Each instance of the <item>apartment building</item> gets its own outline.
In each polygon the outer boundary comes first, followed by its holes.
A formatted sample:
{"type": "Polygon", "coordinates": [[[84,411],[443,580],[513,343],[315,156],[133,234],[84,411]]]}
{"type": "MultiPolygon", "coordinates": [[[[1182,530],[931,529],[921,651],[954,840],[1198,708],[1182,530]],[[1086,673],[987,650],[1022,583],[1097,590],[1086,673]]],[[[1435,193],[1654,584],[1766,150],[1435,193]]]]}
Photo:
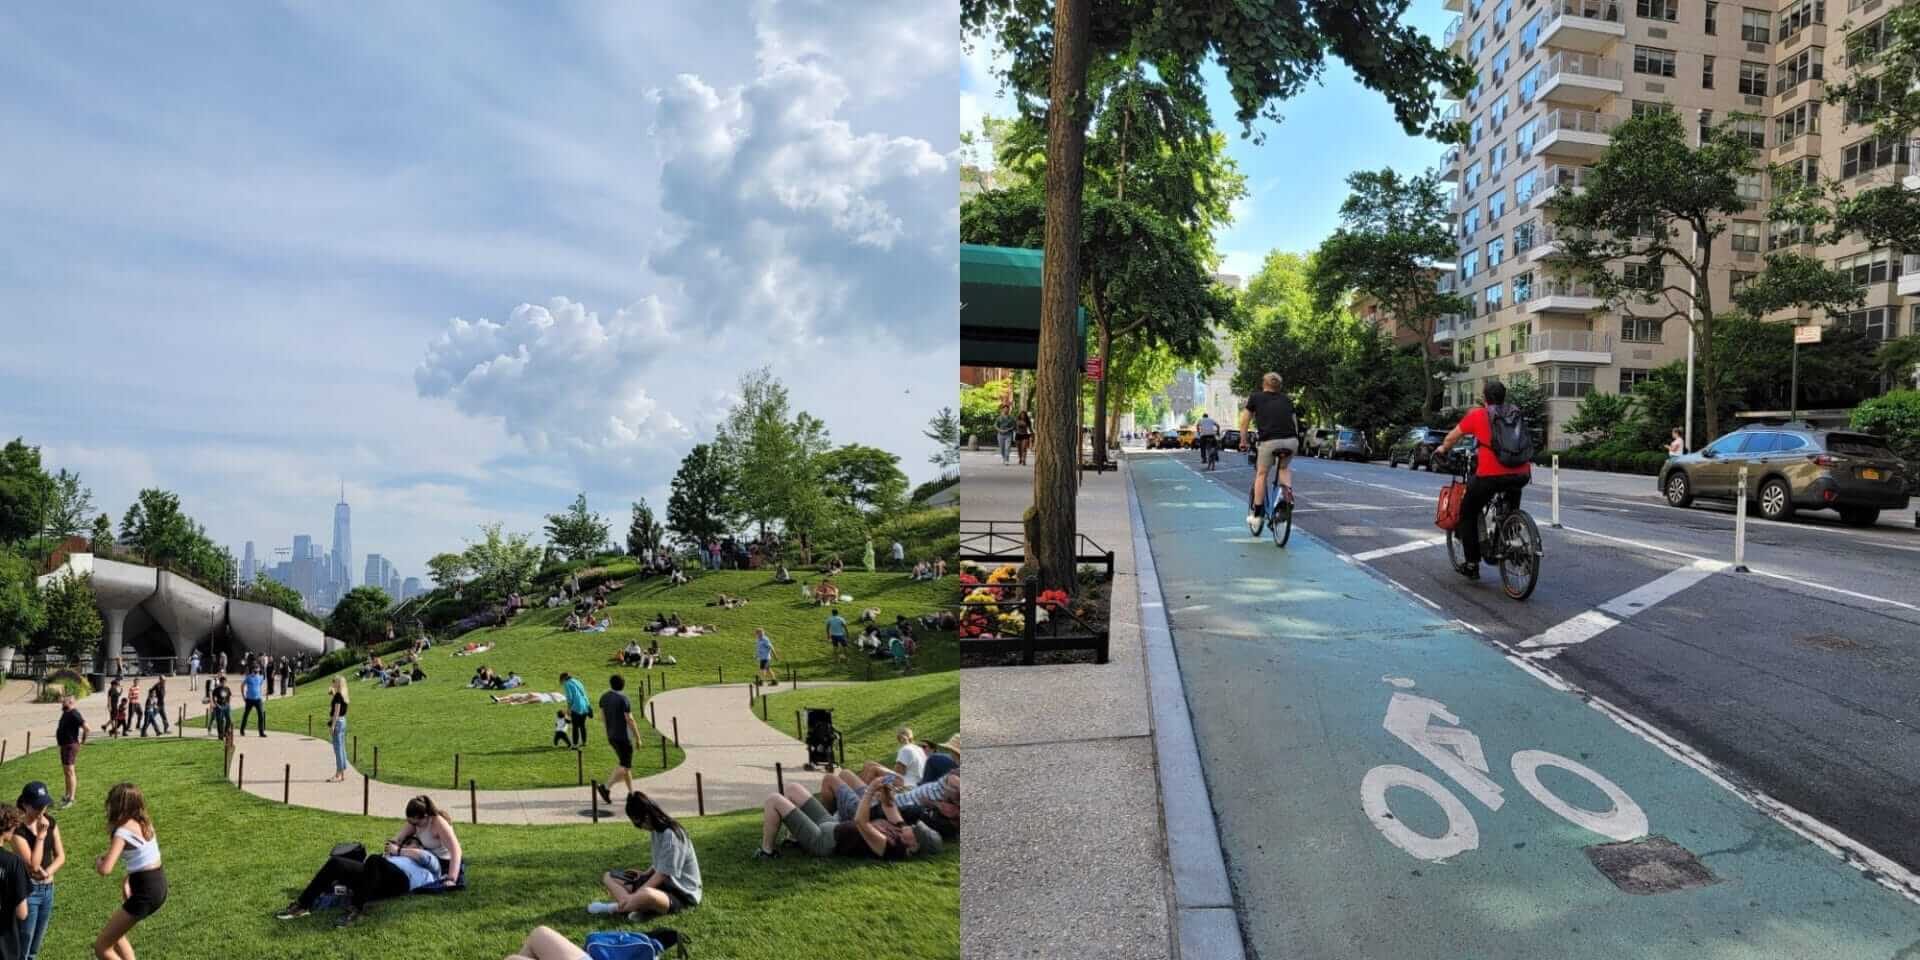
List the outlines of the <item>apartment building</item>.
{"type": "MultiPolygon", "coordinates": [[[[1823,103],[1824,83],[1854,68],[1850,51],[1883,45],[1889,0],[1746,0],[1444,0],[1446,9],[1460,11],[1443,41],[1474,64],[1480,83],[1448,115],[1469,122],[1470,140],[1442,156],[1442,176],[1457,185],[1453,206],[1459,240],[1458,269],[1439,284],[1469,295],[1474,308],[1440,323],[1435,335],[1467,369],[1449,384],[1448,403],[1467,406],[1487,379],[1538,381],[1551,397],[1551,447],[1571,442],[1559,429],[1588,392],[1625,392],[1656,368],[1685,357],[1688,328],[1680,319],[1662,323],[1606,311],[1590,289],[1556,280],[1548,268],[1559,250],[1544,204],[1561,190],[1578,190],[1621,119],[1648,110],[1676,109],[1690,129],[1705,128],[1740,112],[1756,115],[1738,126],[1768,161],[1843,179],[1854,190],[1892,182],[1908,173],[1909,143],[1878,140],[1869,127],[1844,123],[1844,105],[1823,103]]],[[[1761,269],[1767,251],[1793,249],[1852,270],[1866,292],[1865,305],[1842,316],[1778,317],[1773,319],[1852,325],[1883,339],[1916,331],[1908,297],[1920,293],[1920,259],[1850,243],[1816,248],[1805,235],[1766,221],[1770,186],[1764,173],[1741,184],[1751,206],[1715,244],[1712,292],[1716,306],[1761,269]]]]}

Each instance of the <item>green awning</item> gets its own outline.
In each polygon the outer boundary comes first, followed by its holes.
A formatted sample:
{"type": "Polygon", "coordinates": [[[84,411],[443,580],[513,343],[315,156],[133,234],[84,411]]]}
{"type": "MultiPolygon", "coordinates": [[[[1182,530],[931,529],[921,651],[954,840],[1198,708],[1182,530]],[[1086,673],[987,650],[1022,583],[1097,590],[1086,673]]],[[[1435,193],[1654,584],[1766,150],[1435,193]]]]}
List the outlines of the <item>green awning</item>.
{"type": "MultiPolygon", "coordinates": [[[[961,365],[1034,370],[1037,364],[1043,267],[1042,250],[962,244],[960,252],[961,280],[961,365]]],[[[1084,308],[1079,311],[1078,331],[1083,361],[1086,320],[1084,308]]]]}

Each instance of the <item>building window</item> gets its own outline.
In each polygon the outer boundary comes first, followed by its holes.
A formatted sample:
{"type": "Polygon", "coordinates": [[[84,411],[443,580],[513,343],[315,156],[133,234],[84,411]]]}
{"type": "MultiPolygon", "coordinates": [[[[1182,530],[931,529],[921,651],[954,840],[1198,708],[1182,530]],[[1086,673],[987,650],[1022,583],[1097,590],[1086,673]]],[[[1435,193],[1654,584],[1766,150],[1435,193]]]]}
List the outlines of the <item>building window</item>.
{"type": "Polygon", "coordinates": [[[1763,198],[1761,176],[1758,172],[1739,175],[1737,182],[1737,190],[1740,197],[1746,202],[1748,209],[1753,209],[1759,206],[1763,198]]]}
{"type": "Polygon", "coordinates": [[[1704,56],[1703,63],[1702,84],[1704,89],[1714,89],[1714,56],[1704,56]]]}
{"type": "Polygon", "coordinates": [[[1456,362],[1464,365],[1475,362],[1475,352],[1474,347],[1475,337],[1462,337],[1457,343],[1456,362]]]}
{"type": "Polygon", "coordinates": [[[1545,20],[1546,10],[1539,12],[1520,29],[1519,36],[1519,52],[1522,57],[1529,55],[1537,46],[1539,33],[1545,20]]]}
{"type": "Polygon", "coordinates": [[[1634,118],[1652,114],[1673,112],[1673,105],[1666,103],[1660,103],[1635,100],[1632,105],[1631,113],[1634,118]]]}
{"type": "Polygon", "coordinates": [[[1636,14],[1643,18],[1663,20],[1670,22],[1677,22],[1678,5],[1677,0],[1637,0],[1636,7],[1636,14]]]}
{"type": "Polygon", "coordinates": [[[1496,86],[1503,80],[1511,60],[1511,55],[1509,47],[1503,46],[1499,51],[1495,53],[1491,61],[1491,73],[1492,83],[1496,86]]]}
{"type": "Polygon", "coordinates": [[[1477,205],[1468,210],[1463,214],[1461,227],[1463,240],[1469,238],[1480,228],[1481,216],[1481,208],[1477,205]]]}
{"type": "Polygon", "coordinates": [[[1737,87],[1741,94],[1756,96],[1765,95],[1767,90],[1767,64],[1742,61],[1739,66],[1739,73],[1737,87]]]}
{"type": "Polygon", "coordinates": [[[1812,243],[1814,239],[1814,228],[1809,225],[1796,224],[1790,221],[1778,221],[1769,223],[1768,251],[1770,251],[1789,246],[1812,243]]]}
{"type": "Polygon", "coordinates": [[[1729,289],[1730,295],[1736,295],[1747,286],[1756,281],[1759,275],[1757,272],[1731,271],[1730,276],[1729,289]]]}
{"type": "Polygon", "coordinates": [[[1486,287],[1485,296],[1486,309],[1489,314],[1502,308],[1503,304],[1503,292],[1501,284],[1496,283],[1486,287]]]}
{"type": "Polygon", "coordinates": [[[1631,262],[1622,265],[1622,279],[1625,286],[1644,291],[1659,291],[1664,285],[1664,271],[1650,264],[1631,262]]]}
{"type": "Polygon", "coordinates": [[[1907,147],[1904,141],[1892,138],[1876,137],[1846,146],[1843,150],[1841,177],[1848,179],[1881,167],[1894,164],[1903,164],[1907,162],[1907,147]]]}
{"type": "Polygon", "coordinates": [[[1877,307],[1834,316],[1834,325],[1863,333],[1873,340],[1884,341],[1894,336],[1898,325],[1898,307],[1877,307]]]}
{"type": "Polygon", "coordinates": [[[1704,32],[1708,35],[1717,35],[1717,17],[1718,3],[1708,1],[1705,5],[1704,26],[1704,32]]]}
{"type": "Polygon", "coordinates": [[[1870,60],[1885,48],[1890,37],[1888,26],[1888,18],[1884,17],[1871,24],[1849,32],[1846,40],[1848,65],[1857,65],[1870,60]]]}
{"type": "Polygon", "coordinates": [[[1822,79],[1823,70],[1822,55],[1822,48],[1809,47],[1781,63],[1776,70],[1775,95],[1784,94],[1810,79],[1817,80],[1822,79]]]}
{"type": "Polygon", "coordinates": [[[1528,349],[1530,323],[1518,323],[1508,328],[1509,338],[1509,352],[1515,354],[1522,353],[1528,349]]]}
{"type": "Polygon", "coordinates": [[[1885,104],[1886,98],[1880,77],[1855,77],[1855,83],[1860,95],[1848,99],[1846,103],[1846,120],[1850,124],[1871,122],[1879,117],[1885,104]]]}
{"type": "Polygon", "coordinates": [[[1625,368],[1619,368],[1620,382],[1619,393],[1623,395],[1631,393],[1634,387],[1652,379],[1652,371],[1647,369],[1625,368]]]}
{"type": "Polygon", "coordinates": [[[1535,119],[1520,126],[1515,136],[1516,151],[1518,155],[1530,155],[1533,149],[1539,125],[1544,122],[1545,117],[1536,117],[1535,119]]]}
{"type": "Polygon", "coordinates": [[[1501,189],[1490,196],[1487,202],[1487,211],[1490,222],[1497,222],[1507,209],[1507,200],[1505,190],[1501,189]]]}
{"type": "Polygon", "coordinates": [[[1466,193],[1469,197],[1476,191],[1483,176],[1483,162],[1476,161],[1468,167],[1462,184],[1466,193]]]}
{"type": "Polygon", "coordinates": [[[1676,77],[1675,51],[1658,48],[1635,46],[1633,69],[1636,73],[1666,77],[1676,77]]]}
{"type": "Polygon", "coordinates": [[[1489,177],[1495,177],[1500,173],[1506,164],[1508,148],[1506,144],[1502,143],[1494,147],[1489,156],[1489,177]]]}
{"type": "Polygon", "coordinates": [[[1469,149],[1477,148],[1484,134],[1484,122],[1482,117],[1475,117],[1470,124],[1470,133],[1468,145],[1469,149]]]}
{"type": "Polygon", "coordinates": [[[1750,147],[1756,150],[1763,150],[1766,146],[1765,121],[1757,117],[1742,117],[1734,119],[1733,128],[1735,136],[1746,140],[1750,147]]]}
{"type": "Polygon", "coordinates": [[[1549,379],[1547,386],[1550,396],[1558,398],[1582,398],[1593,391],[1593,368],[1583,367],[1560,366],[1548,369],[1546,375],[1549,379]]]}
{"type": "Polygon", "coordinates": [[[1503,0],[1496,8],[1494,18],[1497,23],[1504,23],[1510,21],[1513,7],[1513,0],[1503,0]]]}
{"type": "Polygon", "coordinates": [[[1779,42],[1784,43],[1803,29],[1814,24],[1824,23],[1824,0],[1798,0],[1779,16],[1779,42]]]}
{"type": "Polygon", "coordinates": [[[1531,272],[1518,274],[1512,281],[1513,291],[1513,301],[1517,304],[1528,302],[1532,299],[1531,290],[1533,279],[1531,272]]]}
{"type": "Polygon", "coordinates": [[[1899,278],[1899,263],[1890,251],[1878,250],[1838,259],[1834,263],[1834,269],[1848,273],[1853,283],[1863,286],[1874,283],[1882,283],[1899,278]]]}
{"type": "Polygon", "coordinates": [[[1758,221],[1733,221],[1730,232],[1732,247],[1736,252],[1757,253],[1760,248],[1761,226],[1758,221]]]}
{"type": "Polygon", "coordinates": [[[1626,342],[1647,343],[1660,343],[1663,321],[1655,318],[1624,316],[1621,319],[1621,339],[1626,342]]]}
{"type": "Polygon", "coordinates": [[[1504,246],[1505,242],[1503,238],[1494,238],[1487,243],[1487,265],[1489,269],[1497,267],[1504,258],[1504,246]]]}
{"type": "Polygon", "coordinates": [[[1480,254],[1476,251],[1472,251],[1465,254],[1461,260],[1459,272],[1463,282],[1471,279],[1478,272],[1480,254]]]}
{"type": "Polygon", "coordinates": [[[1485,336],[1485,359],[1495,359],[1502,355],[1501,343],[1498,331],[1489,331],[1485,336]]]}
{"type": "Polygon", "coordinates": [[[1698,132],[1697,145],[1705,145],[1712,137],[1712,110],[1703,109],[1698,112],[1698,132]]]}
{"type": "Polygon", "coordinates": [[[1770,24],[1771,16],[1769,11],[1743,8],[1741,38],[1746,42],[1767,43],[1770,39],[1770,24]]]}
{"type": "Polygon", "coordinates": [[[1469,60],[1476,64],[1480,62],[1480,57],[1484,50],[1488,39],[1489,30],[1487,26],[1483,26],[1471,35],[1469,47],[1469,60]]]}
{"type": "Polygon", "coordinates": [[[1775,118],[1775,136],[1776,144],[1787,144],[1806,134],[1819,133],[1818,122],[1821,103],[1814,101],[1806,101],[1775,118]]]}
{"type": "Polygon", "coordinates": [[[1539,84],[1545,75],[1547,67],[1545,63],[1537,64],[1522,76],[1518,85],[1518,101],[1523,106],[1532,103],[1537,94],[1539,84]]]}
{"type": "Polygon", "coordinates": [[[1531,200],[1540,171],[1536,168],[1523,173],[1514,180],[1514,200],[1516,204],[1526,204],[1531,200]]]}

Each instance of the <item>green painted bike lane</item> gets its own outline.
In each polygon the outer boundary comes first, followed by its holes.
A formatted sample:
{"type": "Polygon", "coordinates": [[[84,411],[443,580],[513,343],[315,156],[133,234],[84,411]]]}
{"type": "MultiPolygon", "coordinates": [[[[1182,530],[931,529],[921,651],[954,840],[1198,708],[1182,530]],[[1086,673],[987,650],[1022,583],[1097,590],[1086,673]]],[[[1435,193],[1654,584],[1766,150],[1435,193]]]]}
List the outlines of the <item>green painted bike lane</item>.
{"type": "MultiPolygon", "coordinates": [[[[1129,467],[1157,569],[1183,683],[1247,942],[1260,958],[1348,958],[1920,958],[1920,909],[1587,704],[1530,676],[1482,641],[1409,599],[1296,528],[1286,550],[1246,534],[1243,503],[1169,458],[1135,458],[1129,467]],[[1587,848],[1639,839],[1637,846],[1600,851],[1641,855],[1649,837],[1663,838],[1694,854],[1713,882],[1663,892],[1627,893],[1596,868],[1587,848]]],[[[1653,863],[1625,872],[1640,889],[1664,889],[1682,874],[1653,863]]],[[[1542,575],[1578,576],[1577,558],[1562,554],[1542,575]]]]}

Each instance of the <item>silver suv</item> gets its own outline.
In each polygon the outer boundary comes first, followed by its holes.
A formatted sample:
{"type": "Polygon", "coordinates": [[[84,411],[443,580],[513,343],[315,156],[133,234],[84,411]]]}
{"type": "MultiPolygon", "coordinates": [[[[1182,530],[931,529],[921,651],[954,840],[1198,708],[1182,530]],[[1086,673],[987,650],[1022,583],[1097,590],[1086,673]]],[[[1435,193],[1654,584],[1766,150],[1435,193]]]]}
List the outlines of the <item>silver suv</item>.
{"type": "Polygon", "coordinates": [[[1834,509],[1849,524],[1868,527],[1877,521],[1881,509],[1905,507],[1907,498],[1903,465],[1882,438],[1854,432],[1814,428],[1802,422],[1778,425],[1751,425],[1724,436],[1697,453],[1669,457],[1659,473],[1659,489],[1671,506],[1688,507],[1696,497],[1729,500],[1736,497],[1740,467],[1747,468],[1747,496],[1769,520],[1788,520],[1796,509],[1834,509]]]}

